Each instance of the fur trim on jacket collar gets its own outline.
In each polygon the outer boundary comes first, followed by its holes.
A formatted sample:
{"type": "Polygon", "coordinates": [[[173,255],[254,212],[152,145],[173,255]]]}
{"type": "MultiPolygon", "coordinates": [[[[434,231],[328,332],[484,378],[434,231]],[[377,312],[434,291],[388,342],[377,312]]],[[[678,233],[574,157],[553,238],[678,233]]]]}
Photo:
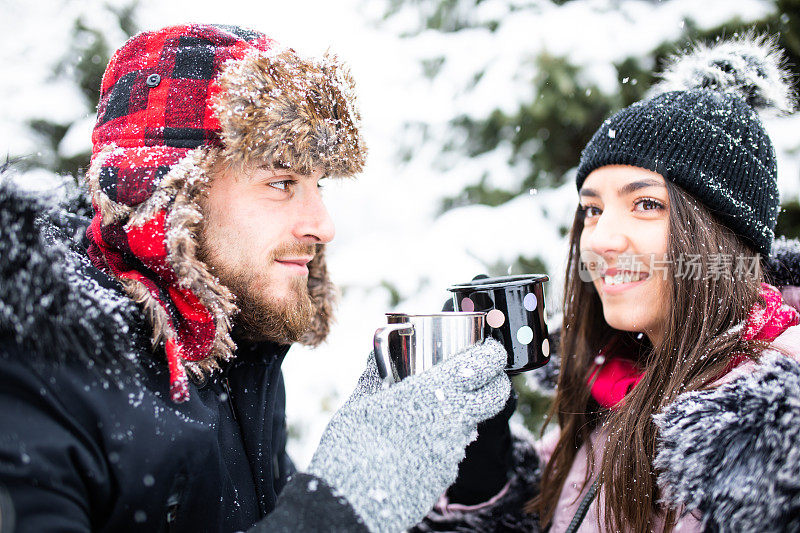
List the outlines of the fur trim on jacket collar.
{"type": "Polygon", "coordinates": [[[771,253],[766,262],[766,267],[767,275],[771,284],[779,287],[792,286],[800,287],[800,242],[796,239],[788,239],[784,237],[779,237],[773,243],[771,253]]]}
{"type": "Polygon", "coordinates": [[[116,365],[125,365],[136,357],[138,335],[137,324],[143,324],[143,318],[133,302],[125,296],[113,280],[96,271],[86,259],[68,249],[72,228],[56,228],[49,217],[51,207],[41,200],[18,190],[14,184],[0,177],[0,335],[8,336],[29,354],[32,361],[48,359],[59,361],[81,360],[86,362],[88,368],[107,369],[116,365]]]}
{"type": "Polygon", "coordinates": [[[800,530],[800,363],[784,355],[773,352],[765,356],[755,373],[741,377],[716,389],[690,393],[681,397],[656,418],[660,433],[659,449],[654,465],[661,472],[658,478],[664,501],[675,507],[683,506],[686,512],[700,510],[705,527],[715,531],[771,532],[800,530]]]}

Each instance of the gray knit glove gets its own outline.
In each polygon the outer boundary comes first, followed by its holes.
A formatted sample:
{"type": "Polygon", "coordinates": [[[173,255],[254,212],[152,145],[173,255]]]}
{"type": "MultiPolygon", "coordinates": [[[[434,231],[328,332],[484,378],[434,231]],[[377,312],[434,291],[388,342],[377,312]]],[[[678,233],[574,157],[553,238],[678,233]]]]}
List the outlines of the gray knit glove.
{"type": "Polygon", "coordinates": [[[501,344],[490,339],[442,362],[420,374],[411,376],[389,387],[384,385],[378,374],[373,355],[352,396],[334,415],[325,431],[307,472],[318,477],[344,496],[372,532],[398,532],[417,524],[456,478],[459,463],[464,457],[466,446],[477,437],[477,423],[493,416],[503,408],[510,394],[510,381],[503,370],[508,356],[501,344]]]}

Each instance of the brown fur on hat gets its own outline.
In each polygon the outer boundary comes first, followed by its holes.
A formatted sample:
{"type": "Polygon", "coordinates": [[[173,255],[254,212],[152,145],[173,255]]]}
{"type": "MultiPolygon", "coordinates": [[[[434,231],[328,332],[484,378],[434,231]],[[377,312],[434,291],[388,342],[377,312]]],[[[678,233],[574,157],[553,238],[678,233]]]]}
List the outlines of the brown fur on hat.
{"type": "Polygon", "coordinates": [[[255,162],[277,168],[288,168],[301,174],[308,174],[319,167],[331,176],[348,176],[359,173],[365,164],[366,148],[359,132],[360,115],[354,104],[354,82],[348,69],[333,54],[327,54],[319,61],[302,59],[291,49],[275,54],[252,54],[226,65],[217,81],[222,88],[215,106],[222,130],[223,156],[230,160],[246,164],[255,162]]]}

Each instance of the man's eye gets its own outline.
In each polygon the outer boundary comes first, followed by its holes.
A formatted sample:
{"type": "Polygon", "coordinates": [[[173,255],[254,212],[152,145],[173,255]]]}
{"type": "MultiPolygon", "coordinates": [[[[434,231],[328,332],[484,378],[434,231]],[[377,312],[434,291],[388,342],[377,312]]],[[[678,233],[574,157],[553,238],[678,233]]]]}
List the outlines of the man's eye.
{"type": "Polygon", "coordinates": [[[280,180],[282,181],[270,182],[269,186],[283,191],[288,190],[295,180],[280,180]]]}

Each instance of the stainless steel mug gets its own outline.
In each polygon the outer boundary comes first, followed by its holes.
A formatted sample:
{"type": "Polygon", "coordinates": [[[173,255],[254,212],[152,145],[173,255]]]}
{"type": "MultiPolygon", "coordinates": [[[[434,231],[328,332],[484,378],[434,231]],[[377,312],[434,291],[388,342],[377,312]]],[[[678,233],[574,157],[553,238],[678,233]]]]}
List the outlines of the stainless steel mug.
{"type": "Polygon", "coordinates": [[[419,373],[475,344],[482,342],[484,338],[485,312],[442,312],[425,314],[386,313],[388,325],[377,329],[374,338],[374,348],[377,366],[380,375],[387,383],[395,383],[411,375],[419,373]]]}

